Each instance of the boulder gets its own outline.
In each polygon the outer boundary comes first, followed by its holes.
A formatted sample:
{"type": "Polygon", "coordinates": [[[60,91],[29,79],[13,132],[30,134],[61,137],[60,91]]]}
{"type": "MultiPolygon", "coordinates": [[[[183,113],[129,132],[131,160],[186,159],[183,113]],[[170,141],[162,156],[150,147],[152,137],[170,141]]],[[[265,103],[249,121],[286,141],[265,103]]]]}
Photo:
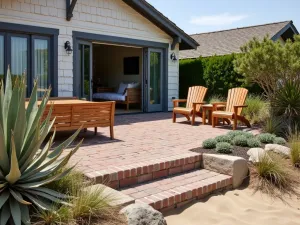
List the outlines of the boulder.
{"type": "Polygon", "coordinates": [[[249,157],[249,161],[254,162],[252,163],[256,163],[259,162],[259,158],[265,154],[266,153],[264,149],[260,148],[251,148],[247,151],[247,155],[251,156],[249,157]]]}
{"type": "Polygon", "coordinates": [[[247,161],[243,158],[235,156],[224,155],[212,154],[206,154],[204,153],[202,157],[203,158],[202,165],[203,168],[209,170],[217,172],[223,174],[229,175],[233,177],[233,188],[236,188],[241,185],[243,181],[248,175],[248,168],[247,161]]]}
{"type": "Polygon", "coordinates": [[[128,225],[167,225],[166,221],[161,213],[150,206],[146,204],[140,203],[136,203],[127,206],[120,211],[120,213],[125,215],[127,219],[128,223],[128,225]]]}
{"type": "Polygon", "coordinates": [[[280,154],[284,155],[288,157],[290,157],[290,151],[291,151],[289,147],[288,149],[288,147],[276,144],[268,144],[265,146],[265,150],[268,151],[273,151],[280,154]]]}

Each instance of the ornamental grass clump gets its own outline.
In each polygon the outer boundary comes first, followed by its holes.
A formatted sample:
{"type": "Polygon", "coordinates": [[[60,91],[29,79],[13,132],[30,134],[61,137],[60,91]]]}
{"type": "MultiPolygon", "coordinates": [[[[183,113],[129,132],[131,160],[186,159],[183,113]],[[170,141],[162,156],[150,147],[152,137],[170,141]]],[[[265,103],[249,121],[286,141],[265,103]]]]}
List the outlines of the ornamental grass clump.
{"type": "Polygon", "coordinates": [[[208,139],[204,141],[203,140],[202,146],[203,148],[208,149],[212,149],[216,147],[217,141],[213,139],[208,139]]]}
{"type": "Polygon", "coordinates": [[[215,140],[217,143],[221,142],[225,142],[230,143],[232,139],[230,136],[226,135],[219,135],[221,136],[217,136],[215,139],[215,140]]]}
{"type": "Polygon", "coordinates": [[[59,172],[58,171],[67,164],[70,158],[79,148],[81,142],[65,156],[61,157],[62,151],[71,144],[79,132],[80,129],[63,143],[52,149],[52,145],[55,135],[55,131],[43,148],[42,144],[51,130],[54,123],[55,119],[51,120],[52,106],[45,118],[42,120],[51,90],[46,91],[38,107],[38,103],[37,83],[36,81],[27,107],[25,107],[25,96],[26,88],[25,76],[12,82],[10,70],[8,69],[5,86],[1,83],[0,88],[0,212],[1,224],[13,224],[17,225],[26,224],[30,224],[29,205],[42,210],[51,210],[54,203],[59,205],[63,204],[68,205],[68,195],[60,193],[44,186],[50,183],[61,179],[69,173],[74,167],[71,167],[66,170],[59,172]]]}
{"type": "Polygon", "coordinates": [[[275,137],[273,141],[274,144],[285,145],[286,144],[286,140],[284,138],[280,137],[275,137]]]}
{"type": "Polygon", "coordinates": [[[216,151],[219,153],[229,154],[232,153],[232,148],[233,148],[231,144],[227,142],[220,142],[216,144],[216,151]]]}
{"type": "Polygon", "coordinates": [[[296,167],[300,167],[300,139],[298,138],[291,138],[293,139],[289,140],[289,146],[291,150],[290,155],[291,160],[293,165],[296,167]]]}
{"type": "Polygon", "coordinates": [[[261,141],[259,142],[267,144],[269,143],[273,143],[273,142],[276,137],[275,135],[268,133],[264,133],[257,135],[257,138],[261,141]]]}
{"type": "Polygon", "coordinates": [[[247,140],[248,140],[246,136],[242,135],[237,135],[239,136],[235,136],[232,141],[232,143],[236,146],[246,147],[248,144],[247,145],[247,140]]]}
{"type": "Polygon", "coordinates": [[[254,148],[261,147],[261,142],[256,138],[251,138],[247,140],[247,146],[251,148],[254,148]]]}

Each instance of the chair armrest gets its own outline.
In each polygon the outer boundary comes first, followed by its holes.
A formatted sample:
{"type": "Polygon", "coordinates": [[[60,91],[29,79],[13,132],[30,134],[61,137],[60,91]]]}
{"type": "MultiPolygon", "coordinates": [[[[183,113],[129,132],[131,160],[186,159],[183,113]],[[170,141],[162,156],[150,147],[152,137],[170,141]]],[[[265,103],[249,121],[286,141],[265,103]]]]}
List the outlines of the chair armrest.
{"type": "Polygon", "coordinates": [[[199,105],[203,104],[201,105],[206,104],[205,100],[204,102],[195,102],[191,103],[194,105],[198,105],[201,104],[199,105]]]}
{"type": "Polygon", "coordinates": [[[217,111],[217,108],[220,108],[220,106],[226,107],[227,102],[215,102],[210,104],[214,105],[213,106],[212,110],[215,111],[217,111]]]}
{"type": "Polygon", "coordinates": [[[179,102],[183,103],[181,102],[187,102],[187,99],[173,99],[173,107],[177,107],[179,102]]]}

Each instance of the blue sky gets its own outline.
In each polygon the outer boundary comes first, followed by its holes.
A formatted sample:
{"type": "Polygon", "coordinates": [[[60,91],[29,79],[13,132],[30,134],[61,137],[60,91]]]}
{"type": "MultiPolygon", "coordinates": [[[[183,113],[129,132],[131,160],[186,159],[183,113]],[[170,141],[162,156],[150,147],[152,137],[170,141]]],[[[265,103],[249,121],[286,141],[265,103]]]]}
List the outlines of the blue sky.
{"type": "Polygon", "coordinates": [[[182,29],[189,34],[199,33],[241,27],[289,20],[293,20],[295,26],[300,32],[300,0],[146,0],[179,26],[182,29]]]}

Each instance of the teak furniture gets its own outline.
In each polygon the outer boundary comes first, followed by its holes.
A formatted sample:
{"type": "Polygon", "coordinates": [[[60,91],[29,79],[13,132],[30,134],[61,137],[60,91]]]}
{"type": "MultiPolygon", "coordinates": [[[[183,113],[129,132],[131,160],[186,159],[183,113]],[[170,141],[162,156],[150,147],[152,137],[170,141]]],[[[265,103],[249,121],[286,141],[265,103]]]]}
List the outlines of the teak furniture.
{"type": "Polygon", "coordinates": [[[114,137],[114,133],[113,129],[114,123],[115,105],[115,101],[105,102],[92,102],[69,98],[54,98],[50,98],[46,107],[44,114],[44,118],[46,117],[52,104],[53,104],[51,119],[56,118],[54,124],[53,131],[55,127],[57,131],[75,130],[79,128],[83,125],[83,129],[94,127],[95,133],[96,135],[98,127],[110,127],[110,136],[112,140],[114,137]]]}
{"type": "MultiPolygon", "coordinates": [[[[125,97],[125,101],[120,101],[118,100],[114,101],[118,104],[125,104],[126,106],[126,110],[129,110],[129,104],[140,104],[141,106],[141,89],[139,88],[126,88],[124,92],[124,94],[127,93],[127,94],[125,97]]],[[[97,90],[98,93],[109,92],[114,92],[114,88],[102,87],[98,87],[97,90]]]]}
{"type": "MultiPolygon", "coordinates": [[[[208,113],[208,124],[211,124],[212,122],[212,117],[213,105],[211,104],[205,104],[203,105],[202,106],[202,117],[203,125],[206,125],[206,116],[208,113]]],[[[216,107],[217,111],[219,109],[225,109],[226,105],[222,105],[221,103],[221,105],[217,105],[216,107]]]]}
{"type": "Polygon", "coordinates": [[[247,89],[243,88],[233,88],[228,91],[228,93],[227,102],[223,102],[213,103],[212,122],[212,126],[215,127],[218,118],[233,120],[233,129],[234,131],[237,127],[237,122],[238,120],[246,124],[247,126],[248,127],[252,127],[251,126],[248,120],[243,116],[241,116],[242,109],[248,105],[244,105],[248,91],[247,89]],[[225,111],[218,111],[216,106],[221,104],[225,104],[227,106],[226,107],[225,111]]]}
{"type": "Polygon", "coordinates": [[[180,114],[184,115],[190,122],[190,116],[192,116],[191,125],[194,125],[196,115],[202,117],[202,115],[200,112],[201,105],[206,104],[203,101],[207,91],[207,88],[202,86],[194,86],[189,88],[188,95],[187,99],[177,99],[173,100],[173,107],[174,105],[173,112],[173,123],[177,122],[176,121],[176,114],[180,114]],[[178,103],[180,103],[181,102],[186,102],[186,107],[178,107],[178,103]]]}

